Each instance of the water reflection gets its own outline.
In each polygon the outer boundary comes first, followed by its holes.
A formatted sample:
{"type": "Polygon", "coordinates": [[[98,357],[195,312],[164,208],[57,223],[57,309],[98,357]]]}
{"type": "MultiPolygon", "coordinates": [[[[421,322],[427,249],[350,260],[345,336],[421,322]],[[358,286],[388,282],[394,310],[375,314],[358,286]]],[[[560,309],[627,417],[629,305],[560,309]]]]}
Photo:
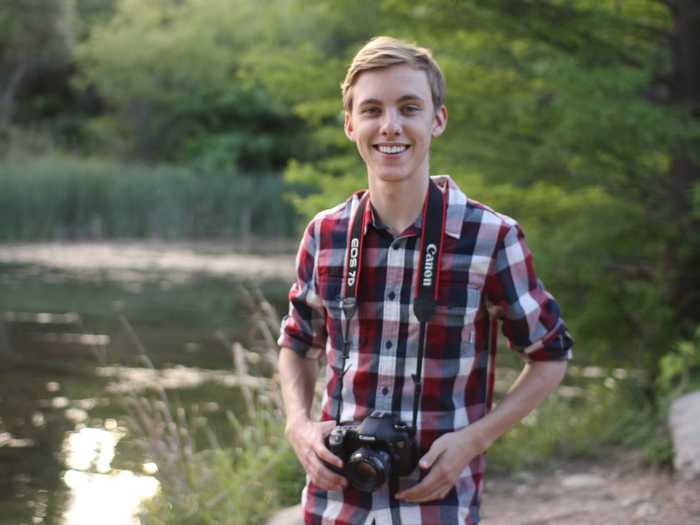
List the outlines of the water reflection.
{"type": "Polygon", "coordinates": [[[148,391],[157,391],[161,389],[193,389],[209,383],[226,387],[247,386],[254,388],[259,387],[272,386],[272,379],[244,376],[230,371],[218,370],[206,370],[193,367],[178,366],[171,368],[157,369],[117,366],[96,367],[96,374],[101,377],[115,380],[106,385],[105,390],[113,394],[130,394],[148,391]]]}
{"type": "Polygon", "coordinates": [[[122,430],[110,431],[103,429],[85,427],[68,435],[63,446],[64,455],[67,468],[86,471],[94,468],[98,473],[106,473],[110,471],[116,445],[125,434],[122,430]]]}
{"type": "MultiPolygon", "coordinates": [[[[151,476],[137,474],[128,470],[113,469],[111,465],[114,458],[117,444],[126,434],[126,429],[117,425],[115,420],[106,420],[105,428],[83,427],[68,434],[63,445],[63,453],[67,469],[63,476],[63,481],[71,491],[63,517],[65,525],[86,525],[96,523],[122,525],[136,524],[141,523],[136,516],[143,501],[154,496],[159,485],[156,479],[151,476]]],[[[144,470],[154,473],[150,466],[144,466],[144,470]]]]}
{"type": "MultiPolygon", "coordinates": [[[[147,396],[166,388],[173,410],[183,407],[192,417],[193,430],[200,429],[199,418],[206,417],[206,430],[195,436],[205,446],[210,432],[227,445],[236,441],[225,411],[245,410],[241,387],[255,387],[232,370],[230,347],[223,345],[217,331],[226,330],[226,339],[245,342],[250,336],[250,325],[241,313],[246,302],[235,293],[240,280],[229,271],[205,275],[190,267],[159,272],[150,263],[133,270],[125,266],[88,268],[95,262],[90,256],[84,266],[75,271],[31,265],[4,265],[0,261],[0,404],[0,525],[39,523],[78,525],[89,523],[139,523],[133,516],[140,502],[155,493],[157,468],[133,435],[124,435],[125,398],[132,395],[147,396]],[[128,316],[158,370],[141,369],[132,344],[115,322],[119,314],[128,316]]],[[[276,279],[261,283],[267,296],[286,304],[287,282],[276,279]]],[[[268,362],[254,363],[250,355],[251,372],[272,367],[268,362]]],[[[279,278],[279,266],[293,268],[293,264],[269,266],[279,278]]]]}
{"type": "Polygon", "coordinates": [[[144,500],[154,496],[158,488],[158,482],[150,476],[138,475],[130,471],[121,471],[110,474],[103,474],[69,470],[64,475],[64,482],[71,489],[71,493],[64,516],[64,524],[69,525],[92,525],[96,523],[103,525],[137,525],[141,522],[136,515],[141,504],[144,500]]]}

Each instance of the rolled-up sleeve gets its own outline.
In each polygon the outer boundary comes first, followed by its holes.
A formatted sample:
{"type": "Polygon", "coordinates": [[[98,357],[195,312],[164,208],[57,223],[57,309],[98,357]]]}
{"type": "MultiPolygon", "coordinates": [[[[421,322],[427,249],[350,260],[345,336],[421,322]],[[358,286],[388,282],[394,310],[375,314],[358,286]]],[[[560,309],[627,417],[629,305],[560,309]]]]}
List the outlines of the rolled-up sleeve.
{"type": "Polygon", "coordinates": [[[564,360],[571,359],[573,340],[560,314],[559,306],[553,297],[545,288],[535,274],[532,256],[521,228],[516,222],[507,225],[497,245],[493,264],[487,278],[486,286],[487,298],[503,313],[502,328],[511,348],[533,361],[564,360]]]}
{"type": "Polygon", "coordinates": [[[299,248],[296,259],[296,279],[289,292],[289,310],[282,320],[278,344],[282,347],[286,347],[307,358],[319,358],[324,351],[327,336],[325,328],[325,316],[321,300],[317,292],[315,274],[317,246],[314,234],[315,222],[312,221],[306,229],[299,248]]]}

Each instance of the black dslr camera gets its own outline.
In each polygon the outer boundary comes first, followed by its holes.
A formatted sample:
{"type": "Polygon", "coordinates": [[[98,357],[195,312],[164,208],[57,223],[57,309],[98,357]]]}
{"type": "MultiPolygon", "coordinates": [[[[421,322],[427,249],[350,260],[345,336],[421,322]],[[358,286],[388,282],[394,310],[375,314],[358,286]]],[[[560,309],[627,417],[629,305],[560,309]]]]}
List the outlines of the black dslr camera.
{"type": "Polygon", "coordinates": [[[414,469],[418,461],[413,429],[389,412],[374,411],[360,423],[343,423],[333,429],[326,439],[326,447],[343,461],[344,467],[340,468],[326,464],[332,470],[346,477],[352,486],[364,492],[371,492],[389,479],[395,487],[399,476],[408,476],[414,469]]]}

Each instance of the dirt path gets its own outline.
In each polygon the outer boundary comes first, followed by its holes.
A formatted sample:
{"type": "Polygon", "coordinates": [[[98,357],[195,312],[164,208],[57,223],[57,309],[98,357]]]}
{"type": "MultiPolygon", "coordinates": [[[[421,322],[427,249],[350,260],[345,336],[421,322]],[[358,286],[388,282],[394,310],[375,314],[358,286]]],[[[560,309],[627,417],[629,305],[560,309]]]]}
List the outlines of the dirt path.
{"type": "MultiPolygon", "coordinates": [[[[488,475],[483,498],[481,525],[700,525],[700,479],[690,482],[674,478],[672,473],[645,468],[636,453],[612,453],[605,461],[580,461],[563,463],[548,471],[524,473],[511,477],[488,475]]],[[[285,510],[267,525],[300,525],[299,508],[285,510]]]]}
{"type": "Polygon", "coordinates": [[[661,525],[683,525],[700,524],[700,479],[690,482],[677,479],[670,472],[654,470],[644,467],[636,453],[612,453],[605,461],[565,463],[550,472],[521,474],[514,479],[487,476],[482,509],[482,525],[624,525],[630,524],[661,525]]]}
{"type": "Polygon", "coordinates": [[[111,242],[20,243],[0,244],[0,262],[35,264],[77,272],[114,271],[171,271],[187,273],[201,272],[218,275],[234,275],[244,277],[258,277],[292,279],[294,267],[293,247],[265,241],[260,241],[249,247],[261,255],[252,255],[248,253],[237,253],[232,244],[211,242],[192,242],[184,243],[157,241],[109,241],[111,242]]]}

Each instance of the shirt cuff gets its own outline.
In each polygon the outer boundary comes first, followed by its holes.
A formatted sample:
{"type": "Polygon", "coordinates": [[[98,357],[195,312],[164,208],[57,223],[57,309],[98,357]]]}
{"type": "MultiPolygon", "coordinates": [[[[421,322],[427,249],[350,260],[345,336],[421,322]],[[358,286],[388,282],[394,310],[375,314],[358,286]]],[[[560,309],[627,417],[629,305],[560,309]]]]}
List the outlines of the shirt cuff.
{"type": "Polygon", "coordinates": [[[309,342],[309,338],[301,334],[296,334],[288,324],[289,316],[285,316],[282,321],[280,336],[277,341],[278,346],[290,349],[301,357],[312,359],[319,359],[323,353],[324,349],[309,342]]]}
{"type": "Polygon", "coordinates": [[[571,360],[573,356],[572,351],[573,339],[568,330],[560,328],[551,332],[541,339],[535,342],[531,345],[521,350],[528,360],[535,361],[554,361],[571,360]]]}

